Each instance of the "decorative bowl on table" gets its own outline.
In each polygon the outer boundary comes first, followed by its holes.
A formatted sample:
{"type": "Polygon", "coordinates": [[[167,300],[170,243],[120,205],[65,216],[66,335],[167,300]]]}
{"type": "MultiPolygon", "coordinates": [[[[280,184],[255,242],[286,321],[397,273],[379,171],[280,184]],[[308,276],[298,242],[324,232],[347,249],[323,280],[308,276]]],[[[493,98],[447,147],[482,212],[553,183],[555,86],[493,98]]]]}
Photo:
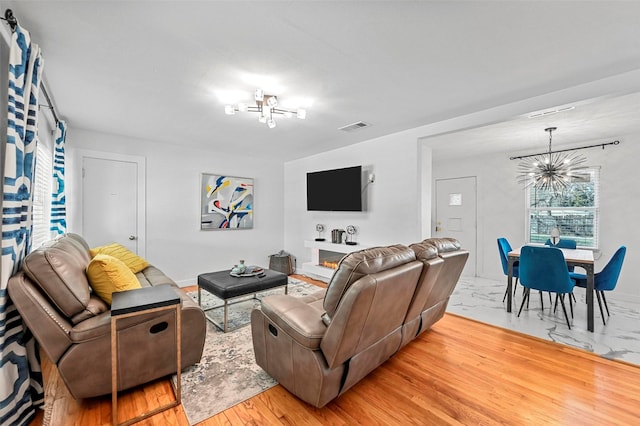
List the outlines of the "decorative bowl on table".
{"type": "Polygon", "coordinates": [[[245,271],[241,273],[235,272],[232,270],[230,273],[231,276],[238,277],[250,277],[264,275],[264,270],[262,267],[256,266],[250,266],[246,267],[245,271]]]}

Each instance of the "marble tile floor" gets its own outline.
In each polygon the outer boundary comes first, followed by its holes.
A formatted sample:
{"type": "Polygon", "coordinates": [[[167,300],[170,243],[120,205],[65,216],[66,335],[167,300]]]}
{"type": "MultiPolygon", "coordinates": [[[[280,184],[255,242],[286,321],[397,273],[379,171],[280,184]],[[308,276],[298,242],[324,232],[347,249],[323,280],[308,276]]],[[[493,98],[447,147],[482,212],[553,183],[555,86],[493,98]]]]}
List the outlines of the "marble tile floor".
{"type": "Polygon", "coordinates": [[[486,323],[590,351],[610,359],[616,359],[640,365],[640,304],[619,300],[612,295],[606,294],[611,316],[607,318],[607,326],[603,325],[597,302],[594,297],[595,310],[594,317],[595,328],[594,333],[587,331],[586,297],[584,288],[576,288],[574,293],[578,302],[574,304],[574,318],[572,319],[567,305],[571,329],[567,327],[561,307],[554,313],[548,294],[544,293],[544,310],[541,310],[539,293],[532,290],[528,311],[525,305],[520,318],[516,316],[522,300],[522,287],[519,283],[512,313],[506,312],[506,301],[502,302],[506,286],[506,278],[500,281],[474,277],[461,277],[451,298],[446,311],[486,323]]]}

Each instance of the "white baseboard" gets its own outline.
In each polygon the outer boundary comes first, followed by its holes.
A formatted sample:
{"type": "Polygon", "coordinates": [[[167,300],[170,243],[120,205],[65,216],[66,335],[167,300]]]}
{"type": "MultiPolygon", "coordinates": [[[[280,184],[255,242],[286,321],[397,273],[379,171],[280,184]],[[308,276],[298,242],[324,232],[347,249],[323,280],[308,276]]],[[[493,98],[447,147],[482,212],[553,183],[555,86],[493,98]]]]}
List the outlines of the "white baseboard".
{"type": "Polygon", "coordinates": [[[176,282],[176,283],[180,288],[187,287],[195,285],[197,285],[197,279],[195,276],[194,278],[177,281],[176,282]]]}

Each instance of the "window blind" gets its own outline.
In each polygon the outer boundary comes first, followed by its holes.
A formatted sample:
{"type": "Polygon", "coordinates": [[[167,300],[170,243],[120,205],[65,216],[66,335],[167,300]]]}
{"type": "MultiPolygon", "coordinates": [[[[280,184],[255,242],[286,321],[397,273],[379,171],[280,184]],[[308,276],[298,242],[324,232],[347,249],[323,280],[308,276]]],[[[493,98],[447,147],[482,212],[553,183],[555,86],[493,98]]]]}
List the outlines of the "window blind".
{"type": "Polygon", "coordinates": [[[52,152],[44,143],[38,143],[37,150],[35,177],[34,187],[33,218],[32,251],[51,239],[50,222],[51,199],[52,187],[52,152]]]}

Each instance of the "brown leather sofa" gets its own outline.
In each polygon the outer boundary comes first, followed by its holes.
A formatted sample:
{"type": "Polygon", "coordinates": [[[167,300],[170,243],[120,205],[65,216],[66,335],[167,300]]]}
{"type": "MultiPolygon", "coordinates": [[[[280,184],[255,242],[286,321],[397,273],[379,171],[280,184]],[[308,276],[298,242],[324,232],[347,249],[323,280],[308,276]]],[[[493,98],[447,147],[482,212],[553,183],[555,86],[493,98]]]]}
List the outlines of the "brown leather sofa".
{"type": "Polygon", "coordinates": [[[423,263],[423,270],[416,288],[416,292],[403,327],[403,346],[428,329],[444,315],[449,299],[455,288],[469,255],[468,251],[462,249],[458,240],[451,238],[431,238],[418,243],[411,244],[410,247],[416,255],[417,259],[423,263]]]}
{"type": "MultiPolygon", "coordinates": [[[[85,270],[90,261],[89,247],[80,235],[66,234],[29,254],[24,260],[22,270],[11,278],[8,284],[9,294],[26,324],[50,360],[57,365],[59,373],[74,398],[87,398],[111,393],[111,358],[110,307],[91,291],[85,270]]],[[[175,372],[175,329],[172,313],[164,311],[119,320],[119,359],[118,378],[119,390],[130,388],[175,372]]],[[[196,363],[201,358],[206,332],[206,320],[201,308],[170,279],[154,266],[148,266],[136,275],[143,287],[171,284],[182,299],[181,316],[182,323],[181,344],[183,368],[196,363]]]]}
{"type": "Polygon", "coordinates": [[[349,254],[342,259],[327,288],[305,297],[274,295],[263,298],[260,309],[253,310],[251,320],[253,343],[256,361],[263,369],[299,398],[320,408],[350,388],[442,317],[468,256],[455,239],[427,239],[410,247],[400,245],[372,248],[349,254]]]}

